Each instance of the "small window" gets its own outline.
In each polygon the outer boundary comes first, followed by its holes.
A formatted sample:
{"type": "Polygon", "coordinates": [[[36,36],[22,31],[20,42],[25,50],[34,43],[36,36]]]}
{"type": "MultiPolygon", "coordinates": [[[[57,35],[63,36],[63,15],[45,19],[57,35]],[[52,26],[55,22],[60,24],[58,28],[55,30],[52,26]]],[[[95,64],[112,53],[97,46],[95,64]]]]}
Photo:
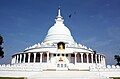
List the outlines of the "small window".
{"type": "Polygon", "coordinates": [[[57,56],[60,56],[60,54],[57,54],[57,56]]]}
{"type": "Polygon", "coordinates": [[[75,55],[73,54],[71,54],[71,57],[75,57],[75,55]]]}
{"type": "Polygon", "coordinates": [[[67,67],[66,63],[65,65],[64,63],[64,67],[67,67]]]}
{"type": "Polygon", "coordinates": [[[61,65],[57,64],[57,68],[58,67],[61,65]]]}
{"type": "Polygon", "coordinates": [[[59,50],[64,50],[65,48],[65,43],[61,42],[60,41],[57,45],[59,50]]]}
{"type": "Polygon", "coordinates": [[[63,64],[61,64],[61,67],[63,67],[63,64]]]}
{"type": "Polygon", "coordinates": [[[66,57],[68,57],[68,54],[66,54],[66,57]]]}
{"type": "Polygon", "coordinates": [[[56,56],[56,54],[53,54],[53,56],[56,56]]]}
{"type": "Polygon", "coordinates": [[[64,56],[64,54],[61,55],[64,56]]]}

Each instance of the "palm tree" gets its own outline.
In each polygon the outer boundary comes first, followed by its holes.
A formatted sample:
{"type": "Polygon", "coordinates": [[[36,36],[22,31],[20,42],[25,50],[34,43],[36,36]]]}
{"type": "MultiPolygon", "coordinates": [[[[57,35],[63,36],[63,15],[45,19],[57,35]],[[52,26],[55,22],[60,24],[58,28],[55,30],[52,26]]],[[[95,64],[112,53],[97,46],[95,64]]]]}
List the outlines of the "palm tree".
{"type": "Polygon", "coordinates": [[[4,48],[2,47],[1,46],[3,42],[3,38],[0,34],[0,58],[3,58],[4,57],[4,53],[2,49],[4,48]]]}
{"type": "Polygon", "coordinates": [[[115,64],[120,66],[120,55],[115,55],[114,58],[117,62],[117,64],[115,64]]]}

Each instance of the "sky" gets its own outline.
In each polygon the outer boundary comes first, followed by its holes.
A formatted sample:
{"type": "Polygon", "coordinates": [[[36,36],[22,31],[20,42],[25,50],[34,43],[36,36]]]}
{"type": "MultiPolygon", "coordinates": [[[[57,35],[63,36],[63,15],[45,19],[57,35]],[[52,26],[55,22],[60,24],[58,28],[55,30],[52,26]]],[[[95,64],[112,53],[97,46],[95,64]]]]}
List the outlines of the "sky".
{"type": "Polygon", "coordinates": [[[116,64],[116,61],[114,59],[114,55],[118,54],[119,56],[120,54],[120,0],[0,0],[0,33],[4,38],[4,42],[2,46],[4,47],[5,57],[1,59],[0,60],[0,64],[6,64],[10,63],[11,59],[11,56],[16,53],[24,51],[24,49],[37,43],[41,43],[44,39],[50,27],[54,24],[57,13],[58,7],[61,6],[61,9],[62,15],[64,19],[64,23],[70,30],[73,36],[77,43],[79,43],[91,48],[99,53],[104,54],[106,57],[106,63],[112,65],[112,64],[116,64]],[[71,15],[71,17],[68,16],[71,15]]]}

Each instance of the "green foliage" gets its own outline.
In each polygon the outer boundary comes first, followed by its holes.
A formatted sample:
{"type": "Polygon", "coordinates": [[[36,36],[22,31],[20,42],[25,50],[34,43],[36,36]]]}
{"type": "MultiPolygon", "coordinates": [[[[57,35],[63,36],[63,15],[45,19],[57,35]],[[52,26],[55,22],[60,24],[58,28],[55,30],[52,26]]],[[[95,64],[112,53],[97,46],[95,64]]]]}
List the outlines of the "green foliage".
{"type": "Polygon", "coordinates": [[[28,78],[20,77],[18,78],[14,77],[0,77],[0,79],[26,79],[28,78]]]}
{"type": "Polygon", "coordinates": [[[120,77],[112,77],[109,79],[120,79],[120,77]]]}
{"type": "MultiPolygon", "coordinates": [[[[2,58],[4,57],[4,52],[2,50],[0,50],[0,56],[2,58]]],[[[0,48],[1,49],[1,48],[0,48]]]]}
{"type": "Polygon", "coordinates": [[[3,58],[4,57],[4,53],[2,49],[4,48],[1,46],[3,42],[3,38],[0,34],[0,58],[3,58]]]}
{"type": "Polygon", "coordinates": [[[115,64],[120,66],[120,55],[115,55],[114,58],[117,62],[117,64],[115,64]]]}
{"type": "Polygon", "coordinates": [[[1,46],[3,42],[3,38],[0,34],[0,44],[1,46]]]}

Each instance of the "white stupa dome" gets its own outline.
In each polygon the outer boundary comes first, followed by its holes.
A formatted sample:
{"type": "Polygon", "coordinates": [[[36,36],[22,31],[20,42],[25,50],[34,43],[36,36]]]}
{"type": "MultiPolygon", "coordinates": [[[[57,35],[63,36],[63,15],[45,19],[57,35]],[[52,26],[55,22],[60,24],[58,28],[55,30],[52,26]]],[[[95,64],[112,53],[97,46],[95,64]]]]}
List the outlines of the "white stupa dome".
{"type": "Polygon", "coordinates": [[[63,22],[64,22],[63,18],[60,13],[60,8],[58,11],[58,15],[55,20],[56,22],[48,31],[47,35],[44,41],[44,43],[48,43],[61,42],[59,41],[69,43],[74,43],[74,40],[69,29],[65,26],[63,22]]]}
{"type": "Polygon", "coordinates": [[[70,30],[65,26],[63,25],[65,24],[56,24],[50,28],[47,35],[66,35],[71,36],[70,30]]]}

